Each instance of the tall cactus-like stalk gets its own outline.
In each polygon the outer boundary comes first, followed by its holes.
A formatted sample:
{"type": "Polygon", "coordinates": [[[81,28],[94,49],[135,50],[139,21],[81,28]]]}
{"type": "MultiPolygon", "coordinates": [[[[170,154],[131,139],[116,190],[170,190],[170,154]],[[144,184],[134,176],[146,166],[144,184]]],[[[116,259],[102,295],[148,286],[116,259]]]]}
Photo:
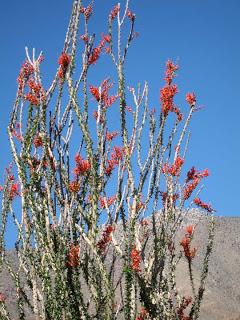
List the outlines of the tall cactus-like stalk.
{"type": "MultiPolygon", "coordinates": [[[[0,272],[7,268],[15,287],[18,319],[70,320],[113,319],[139,320],[148,319],[179,320],[198,319],[213,242],[214,219],[210,219],[209,236],[199,287],[196,286],[192,264],[196,251],[191,244],[194,234],[194,225],[188,225],[181,241],[177,240],[185,217],[193,203],[205,210],[212,216],[213,209],[196,196],[191,203],[190,198],[200,185],[202,179],[208,176],[208,170],[198,171],[193,167],[184,176],[183,170],[188,141],[189,124],[197,105],[195,93],[187,93],[184,113],[173,103],[178,90],[174,80],[179,65],[167,60],[164,79],[165,83],[160,90],[159,110],[149,109],[148,83],[130,89],[124,73],[128,50],[135,38],[136,15],[129,10],[129,0],[123,5],[117,4],[109,14],[106,34],[101,34],[101,41],[97,42],[98,35],[90,34],[88,28],[93,12],[93,3],[85,7],[81,0],[74,0],[62,53],[59,57],[56,73],[48,88],[43,87],[41,68],[43,54],[36,57],[34,49],[32,57],[26,47],[26,60],[20,69],[17,93],[8,129],[13,162],[7,170],[2,195],[0,242],[0,272]],[[100,57],[105,50],[105,59],[111,59],[117,82],[116,88],[104,74],[102,83],[89,83],[89,71],[102,62],[100,57]],[[8,218],[15,224],[18,232],[15,245],[18,264],[17,271],[11,264],[6,249],[5,238],[8,218]],[[178,289],[176,270],[181,260],[187,261],[191,297],[184,297],[178,289]],[[124,26],[130,27],[127,38],[122,35],[124,26]],[[174,124],[169,133],[169,123],[174,124]]],[[[3,291],[0,295],[0,319],[12,319],[7,297],[3,291]]]]}

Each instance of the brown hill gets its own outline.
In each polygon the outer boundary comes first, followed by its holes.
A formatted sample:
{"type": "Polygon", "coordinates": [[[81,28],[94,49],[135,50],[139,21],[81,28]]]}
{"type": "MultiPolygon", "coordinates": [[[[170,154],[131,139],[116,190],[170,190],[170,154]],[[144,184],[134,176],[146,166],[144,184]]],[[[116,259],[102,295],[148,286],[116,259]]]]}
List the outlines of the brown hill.
{"type": "MultiPolygon", "coordinates": [[[[213,252],[211,258],[209,269],[209,274],[207,284],[199,320],[240,320],[240,288],[239,284],[240,276],[240,217],[216,217],[216,227],[213,252]]],[[[208,234],[207,219],[197,212],[193,210],[189,216],[191,220],[197,220],[201,217],[196,229],[194,241],[198,253],[194,262],[194,277],[196,285],[201,273],[201,264],[208,234]]],[[[6,292],[8,303],[12,312],[12,317],[17,320],[15,300],[15,292],[8,272],[5,269],[0,275],[0,292],[6,292]]],[[[188,282],[187,269],[184,263],[179,264],[177,276],[180,284],[180,289],[188,295],[191,293],[188,282]]],[[[17,259],[13,250],[7,253],[11,259],[13,264],[17,265],[17,259]]],[[[186,223],[190,223],[188,217],[186,223]]],[[[29,320],[34,319],[29,316],[29,320]]]]}

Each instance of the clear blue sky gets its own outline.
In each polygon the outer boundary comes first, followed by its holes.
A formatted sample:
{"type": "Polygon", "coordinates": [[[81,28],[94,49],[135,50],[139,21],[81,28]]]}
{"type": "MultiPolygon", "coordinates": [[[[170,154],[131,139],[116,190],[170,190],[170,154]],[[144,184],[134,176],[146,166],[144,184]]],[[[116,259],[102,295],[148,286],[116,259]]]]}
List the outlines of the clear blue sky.
{"type": "MultiPolygon", "coordinates": [[[[131,48],[128,63],[128,84],[133,85],[148,80],[150,85],[151,101],[154,106],[159,107],[159,89],[163,84],[162,79],[164,63],[168,58],[178,59],[180,66],[177,80],[183,100],[186,92],[195,91],[200,105],[204,106],[203,110],[195,114],[191,127],[192,135],[188,156],[188,167],[194,165],[199,169],[209,168],[211,175],[206,181],[206,188],[202,196],[203,200],[211,203],[216,208],[219,215],[240,215],[239,189],[240,173],[239,167],[240,161],[240,130],[239,126],[240,110],[240,43],[239,39],[240,21],[240,0],[221,1],[217,0],[190,0],[154,1],[147,0],[137,1],[133,0],[130,6],[137,15],[136,28],[140,35],[131,48]]],[[[6,129],[16,90],[16,79],[20,66],[25,58],[24,46],[35,47],[38,51],[43,50],[45,57],[42,71],[48,74],[47,78],[53,75],[58,57],[61,52],[71,8],[71,1],[47,0],[26,0],[20,1],[14,0],[10,2],[2,1],[0,15],[0,37],[1,41],[0,60],[0,76],[1,80],[0,95],[0,106],[1,110],[0,125],[1,144],[0,167],[0,181],[2,182],[3,171],[10,161],[9,143],[7,138],[6,129]]],[[[90,23],[92,30],[99,34],[107,31],[106,20],[109,11],[117,2],[110,0],[96,0],[94,7],[95,14],[90,23]]]]}

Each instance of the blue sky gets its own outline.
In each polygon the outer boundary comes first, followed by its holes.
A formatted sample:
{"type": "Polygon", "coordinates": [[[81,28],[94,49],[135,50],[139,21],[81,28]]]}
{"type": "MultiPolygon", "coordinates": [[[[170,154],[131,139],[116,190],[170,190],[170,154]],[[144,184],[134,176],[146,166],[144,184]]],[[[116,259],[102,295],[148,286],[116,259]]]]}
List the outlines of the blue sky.
{"type": "MultiPolygon", "coordinates": [[[[240,216],[239,188],[240,172],[238,167],[240,162],[240,130],[239,126],[240,110],[239,106],[240,96],[240,43],[239,39],[240,21],[240,0],[221,1],[217,0],[191,0],[153,1],[148,0],[132,1],[129,5],[137,15],[136,26],[139,36],[133,44],[128,57],[128,84],[136,86],[138,82],[149,81],[151,102],[155,107],[159,107],[159,88],[163,85],[162,81],[165,61],[169,58],[179,62],[180,66],[177,81],[180,90],[179,101],[184,104],[185,92],[195,91],[199,104],[205,108],[196,113],[191,125],[191,139],[187,161],[188,167],[194,165],[199,169],[209,168],[211,175],[206,181],[206,186],[202,196],[203,200],[211,203],[217,210],[218,215],[240,216]]],[[[0,120],[1,149],[0,162],[0,179],[10,160],[10,151],[6,130],[16,91],[16,79],[20,67],[25,58],[24,46],[35,47],[38,51],[43,50],[45,57],[42,70],[46,75],[46,79],[50,79],[57,66],[57,60],[62,48],[71,8],[71,1],[47,0],[38,1],[34,0],[14,1],[9,2],[5,1],[1,2],[0,23],[0,37],[1,41],[0,62],[0,75],[1,79],[0,96],[1,115],[0,120]]],[[[95,13],[90,22],[91,30],[99,34],[107,31],[106,21],[109,11],[117,2],[110,0],[96,0],[94,7],[95,13]]],[[[109,75],[105,74],[103,78],[109,75]]]]}

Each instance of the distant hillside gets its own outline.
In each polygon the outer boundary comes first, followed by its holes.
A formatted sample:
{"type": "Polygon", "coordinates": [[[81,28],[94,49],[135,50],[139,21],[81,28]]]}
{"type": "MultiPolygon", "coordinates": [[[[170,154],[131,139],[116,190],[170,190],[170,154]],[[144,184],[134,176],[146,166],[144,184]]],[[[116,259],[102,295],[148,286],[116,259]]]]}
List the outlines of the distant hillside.
{"type": "MultiPolygon", "coordinates": [[[[213,253],[211,259],[209,270],[209,274],[206,291],[204,297],[204,301],[199,320],[240,320],[240,287],[239,283],[240,279],[240,218],[236,217],[216,217],[216,230],[213,253]]],[[[197,226],[195,234],[194,243],[197,248],[197,255],[194,264],[195,281],[197,283],[200,276],[201,268],[201,262],[205,248],[207,237],[207,221],[204,216],[197,226]]],[[[16,309],[14,297],[15,295],[8,272],[6,270],[1,274],[0,281],[0,292],[7,292],[8,303],[11,307],[13,319],[17,320],[16,313],[16,309]]],[[[187,295],[191,294],[187,279],[187,267],[184,262],[179,265],[177,275],[181,289],[187,295]]],[[[193,210],[187,219],[186,223],[193,219],[194,221],[198,220],[201,215],[197,212],[193,210]]],[[[7,253],[16,266],[17,260],[14,251],[7,253]]],[[[34,319],[29,316],[28,320],[34,319]]]]}

